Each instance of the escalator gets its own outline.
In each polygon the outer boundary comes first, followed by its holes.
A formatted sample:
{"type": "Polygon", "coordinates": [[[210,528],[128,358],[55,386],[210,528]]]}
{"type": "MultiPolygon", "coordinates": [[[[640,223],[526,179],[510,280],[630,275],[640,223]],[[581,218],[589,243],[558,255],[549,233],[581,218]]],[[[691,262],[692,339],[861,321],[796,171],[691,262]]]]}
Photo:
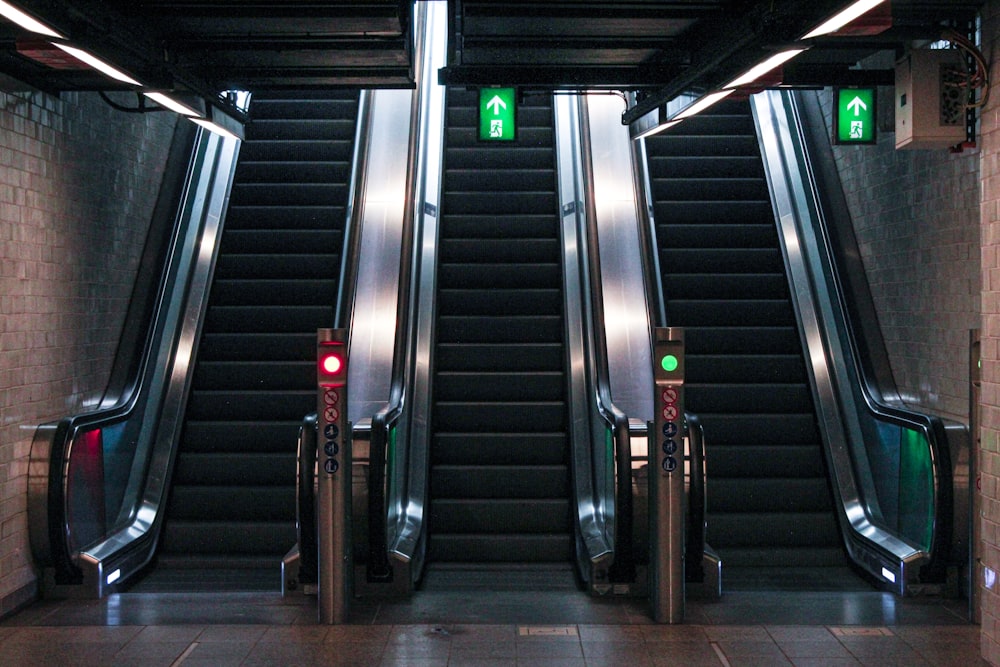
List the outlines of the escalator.
{"type": "Polygon", "coordinates": [[[324,91],[320,93],[255,93],[232,191],[175,465],[166,519],[159,543],[157,577],[168,571],[254,569],[268,572],[267,586],[277,588],[280,558],[295,541],[295,447],[302,416],[315,408],[315,329],[331,325],[337,296],[358,101],[357,91],[324,91]]]}
{"type": "Polygon", "coordinates": [[[727,568],[770,566],[809,568],[842,566],[846,563],[833,507],[810,385],[806,369],[751,111],[747,102],[725,102],[663,134],[646,140],[661,275],[669,325],[685,328],[687,351],[687,408],[700,416],[708,442],[708,539],[719,552],[727,568]]]}
{"type": "Polygon", "coordinates": [[[564,567],[570,573],[574,547],[571,513],[562,275],[552,107],[550,97],[531,97],[519,105],[519,138],[511,145],[479,144],[476,139],[476,92],[448,89],[438,261],[432,391],[428,560],[431,572],[472,568],[564,567]]]}

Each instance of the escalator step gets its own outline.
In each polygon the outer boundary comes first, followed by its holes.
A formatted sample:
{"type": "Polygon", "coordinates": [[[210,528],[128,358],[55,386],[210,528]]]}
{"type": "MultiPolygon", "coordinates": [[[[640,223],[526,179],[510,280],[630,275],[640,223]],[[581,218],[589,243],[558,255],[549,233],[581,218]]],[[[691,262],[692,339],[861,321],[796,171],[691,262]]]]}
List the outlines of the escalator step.
{"type": "Polygon", "coordinates": [[[345,151],[350,149],[355,129],[355,120],[350,117],[343,118],[269,119],[254,117],[248,125],[247,132],[251,142],[276,141],[309,141],[326,142],[339,140],[345,142],[345,151]]]}
{"type": "Polygon", "coordinates": [[[713,475],[713,484],[728,477],[738,477],[750,470],[763,477],[782,478],[815,478],[819,480],[825,480],[826,467],[822,457],[813,443],[803,444],[781,444],[749,438],[743,441],[715,443],[712,449],[713,453],[711,464],[713,475]]]}
{"type": "Polygon", "coordinates": [[[568,443],[566,433],[521,433],[508,431],[501,433],[439,433],[434,436],[431,461],[432,465],[444,464],[461,465],[564,465],[567,459],[568,443]]]}
{"type": "Polygon", "coordinates": [[[440,343],[437,347],[435,361],[437,368],[455,372],[488,372],[507,373],[530,372],[563,372],[563,347],[561,343],[490,343],[486,344],[464,343],[440,343]]]}
{"type": "Polygon", "coordinates": [[[441,288],[438,292],[437,308],[442,315],[483,315],[496,316],[519,315],[561,315],[563,307],[561,290],[532,288],[514,289],[465,289],[441,288]]]}
{"type": "Polygon", "coordinates": [[[711,281],[706,280],[704,274],[693,273],[687,274],[678,273],[673,276],[670,287],[670,299],[691,301],[696,299],[709,300],[777,299],[788,300],[788,287],[786,277],[781,273],[728,274],[716,273],[711,281]]]}
{"type": "Polygon", "coordinates": [[[441,220],[440,230],[442,239],[491,239],[495,240],[514,239],[538,239],[543,243],[558,245],[559,231],[559,218],[551,213],[515,215],[475,214],[459,215],[450,213],[441,220]]]}
{"type": "MultiPolygon", "coordinates": [[[[756,248],[773,249],[778,240],[773,219],[761,224],[735,224],[727,222],[707,222],[699,224],[680,224],[673,221],[659,227],[658,234],[662,247],[671,249],[676,248],[692,248],[697,249],[720,248],[731,250],[735,248],[756,248]]],[[[671,277],[677,273],[671,269],[671,277]]]]}
{"type": "MultiPolygon", "coordinates": [[[[302,420],[306,413],[302,413],[294,419],[283,421],[274,420],[263,422],[248,420],[242,422],[209,420],[190,420],[186,422],[181,446],[185,452],[213,453],[237,452],[249,457],[260,453],[295,452],[302,420]]],[[[315,400],[310,408],[315,409],[315,400]]]]}
{"type": "Polygon", "coordinates": [[[457,534],[472,535],[478,532],[487,532],[502,537],[495,541],[507,541],[509,536],[516,536],[520,534],[557,534],[566,532],[570,521],[568,499],[531,500],[515,499],[501,500],[441,499],[435,498],[430,509],[430,520],[437,525],[447,526],[448,533],[436,532],[434,538],[457,534]]]}
{"type": "Polygon", "coordinates": [[[198,388],[192,391],[187,413],[189,419],[196,421],[216,420],[237,422],[254,421],[286,421],[301,418],[316,409],[316,390],[302,389],[282,392],[242,390],[238,388],[228,388],[224,390],[206,390],[198,388]]]}
{"type": "Polygon", "coordinates": [[[203,332],[199,348],[199,358],[208,360],[257,361],[265,362],[272,361],[315,361],[316,332],[304,333],[254,333],[250,332],[224,333],[203,332]]]}
{"type": "Polygon", "coordinates": [[[241,485],[189,486],[176,484],[172,487],[168,510],[171,521],[199,520],[204,514],[204,507],[211,506],[214,520],[230,522],[284,521],[294,522],[296,515],[296,503],[295,486],[255,486],[241,485]]]}
{"type": "Polygon", "coordinates": [[[496,343],[505,344],[561,341],[563,322],[561,315],[557,316],[519,316],[497,317],[488,316],[466,317],[451,316],[439,318],[436,333],[439,341],[445,343],[496,343]]]}
{"type": "Polygon", "coordinates": [[[218,278],[213,283],[213,304],[220,306],[277,305],[288,305],[292,306],[335,303],[337,288],[337,279],[326,279],[280,280],[274,279],[234,279],[218,278]]]}
{"type": "Polygon", "coordinates": [[[809,388],[800,384],[697,384],[686,383],[687,407],[697,413],[711,414],[714,410],[707,409],[708,405],[716,407],[720,412],[750,414],[785,414],[789,413],[812,414],[812,398],[809,388]]]}
{"type": "Polygon", "coordinates": [[[786,326],[791,327],[795,325],[794,314],[787,300],[775,299],[744,299],[737,301],[722,302],[709,300],[693,300],[671,299],[668,305],[668,315],[676,315],[682,312],[687,327],[708,327],[741,324],[745,326],[786,326]]]}
{"type": "Polygon", "coordinates": [[[439,362],[434,381],[435,400],[443,402],[462,401],[490,401],[521,402],[555,400],[560,400],[564,394],[564,378],[561,372],[506,373],[500,372],[448,372],[440,370],[443,366],[439,362]]]}
{"type": "Polygon", "coordinates": [[[506,263],[540,263],[544,264],[559,263],[561,255],[561,248],[557,239],[520,238],[511,240],[453,238],[441,239],[439,261],[444,265],[459,263],[463,264],[476,263],[487,265],[499,262],[506,263]]]}
{"type": "Polygon", "coordinates": [[[223,521],[173,521],[168,518],[167,523],[161,537],[160,549],[167,554],[186,554],[195,557],[202,555],[222,553],[233,556],[252,554],[273,554],[279,559],[296,543],[295,521],[259,521],[245,522],[223,521]]]}
{"type": "Polygon", "coordinates": [[[194,381],[200,391],[213,390],[243,390],[266,391],[298,390],[316,380],[316,364],[311,361],[292,362],[288,361],[273,362],[259,361],[211,361],[203,359],[196,367],[194,381]]]}
{"type": "Polygon", "coordinates": [[[715,512],[710,509],[708,515],[708,541],[715,548],[724,550],[731,546],[818,547],[829,547],[839,545],[836,519],[832,511],[802,512],[745,512],[733,513],[715,512]],[[767,526],[767,530],[762,530],[762,526],[767,526]]]}
{"type": "Polygon", "coordinates": [[[336,252],[323,253],[318,251],[311,254],[249,254],[227,255],[219,258],[216,272],[219,277],[233,279],[238,278],[261,279],[327,279],[336,274],[334,268],[339,268],[340,258],[336,252]]]}
{"type": "Polygon", "coordinates": [[[226,229],[264,229],[268,230],[313,229],[329,226],[332,221],[343,220],[346,215],[346,208],[342,206],[314,206],[292,205],[280,206],[258,205],[252,206],[233,203],[227,211],[226,229]]]}
{"type": "Polygon", "coordinates": [[[232,196],[237,198],[241,205],[252,206],[258,205],[277,206],[291,205],[304,206],[335,206],[343,202],[346,198],[347,184],[305,183],[283,184],[279,187],[266,183],[234,183],[232,196]]]}
{"type": "Polygon", "coordinates": [[[334,305],[330,305],[242,306],[210,305],[205,320],[205,329],[214,333],[233,332],[288,333],[314,330],[332,322],[334,305]]]}
{"type": "Polygon", "coordinates": [[[558,263],[510,263],[472,263],[460,264],[452,263],[440,265],[438,269],[439,287],[460,286],[467,289],[486,288],[504,289],[560,287],[562,277],[558,263]]]}
{"type": "Polygon", "coordinates": [[[434,407],[432,416],[438,433],[483,431],[488,432],[557,432],[566,428],[566,405],[562,402],[507,403],[465,402],[437,402],[434,407]]]}
{"type": "Polygon", "coordinates": [[[755,447],[759,444],[792,445],[804,445],[811,442],[819,459],[820,451],[816,445],[819,435],[814,414],[810,411],[806,413],[777,412],[769,414],[735,414],[717,413],[699,415],[707,431],[711,433],[713,446],[737,445],[743,442],[755,447]]]}
{"type": "Polygon", "coordinates": [[[678,248],[670,248],[660,251],[660,263],[674,273],[713,275],[719,273],[729,274],[738,273],[767,273],[784,272],[784,267],[780,249],[774,248],[743,248],[733,249],[711,248],[706,249],[678,248]]]}
{"type": "Polygon", "coordinates": [[[287,451],[279,453],[260,452],[249,457],[248,452],[238,451],[226,453],[212,453],[188,452],[177,465],[173,474],[173,483],[186,486],[196,485],[207,486],[225,484],[252,486],[287,486],[290,480],[295,480],[297,462],[294,448],[287,451]]]}
{"type": "MultiPolygon", "coordinates": [[[[500,499],[532,501],[523,507],[522,512],[535,507],[535,499],[560,499],[565,509],[569,492],[569,474],[565,465],[530,466],[526,465],[496,466],[433,465],[432,469],[431,492],[435,500],[435,507],[440,499],[500,499]]],[[[464,529],[450,528],[457,532],[468,532],[464,529]]]]}
{"type": "Polygon", "coordinates": [[[826,512],[833,513],[826,480],[822,478],[782,478],[778,477],[754,478],[753,474],[760,474],[762,466],[751,463],[747,469],[742,470],[740,478],[726,478],[716,474],[713,479],[712,514],[737,513],[826,512]]]}
{"type": "Polygon", "coordinates": [[[685,361],[685,380],[694,383],[711,383],[730,384],[740,382],[755,384],[771,383],[804,382],[806,377],[806,369],[802,356],[793,354],[772,354],[768,355],[687,355],[685,361]]]}
{"type": "Polygon", "coordinates": [[[719,223],[728,224],[735,220],[740,220],[752,225],[774,224],[773,210],[769,201],[745,201],[737,202],[712,200],[696,202],[674,201],[655,201],[655,207],[665,213],[657,214],[657,220],[661,222],[669,219],[672,224],[712,224],[719,223]]]}
{"type": "Polygon", "coordinates": [[[428,548],[428,559],[434,562],[567,562],[573,558],[573,542],[570,535],[565,532],[558,534],[512,534],[504,535],[502,540],[498,540],[496,535],[488,534],[432,534],[428,548]]]}
{"type": "Polygon", "coordinates": [[[278,163],[268,160],[254,161],[242,159],[239,162],[234,179],[242,183],[270,184],[274,186],[288,182],[301,184],[310,183],[322,184],[329,183],[347,183],[350,179],[350,162],[345,160],[309,161],[287,161],[278,163]]]}
{"type": "Polygon", "coordinates": [[[676,178],[655,181],[652,190],[652,197],[658,201],[709,201],[713,200],[730,201],[750,201],[769,197],[767,186],[762,174],[758,177],[739,177],[731,176],[727,178],[725,188],[718,188],[718,178],[694,178],[685,173],[683,178],[676,178]]]}
{"type": "Polygon", "coordinates": [[[685,339],[686,354],[726,354],[739,353],[762,354],[776,353],[780,354],[799,347],[799,336],[797,328],[793,326],[764,326],[752,327],[744,325],[718,327],[687,327],[685,339]]]}
{"type": "Polygon", "coordinates": [[[234,254],[275,253],[281,255],[306,254],[337,254],[342,250],[343,236],[340,229],[281,230],[260,230],[254,229],[244,230],[236,229],[226,233],[220,248],[221,253],[234,254]]]}

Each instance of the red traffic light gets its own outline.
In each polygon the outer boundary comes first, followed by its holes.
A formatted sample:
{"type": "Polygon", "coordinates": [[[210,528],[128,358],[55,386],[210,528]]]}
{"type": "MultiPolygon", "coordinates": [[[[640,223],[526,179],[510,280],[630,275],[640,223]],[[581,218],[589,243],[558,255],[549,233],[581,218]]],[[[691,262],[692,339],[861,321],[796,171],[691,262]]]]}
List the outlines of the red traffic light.
{"type": "Polygon", "coordinates": [[[342,343],[326,342],[319,345],[317,366],[318,376],[318,385],[326,387],[338,387],[346,384],[346,348],[342,343]]]}
{"type": "Polygon", "coordinates": [[[322,358],[320,363],[322,371],[327,374],[337,374],[343,368],[343,361],[340,355],[335,353],[333,354],[328,354],[322,358]]]}

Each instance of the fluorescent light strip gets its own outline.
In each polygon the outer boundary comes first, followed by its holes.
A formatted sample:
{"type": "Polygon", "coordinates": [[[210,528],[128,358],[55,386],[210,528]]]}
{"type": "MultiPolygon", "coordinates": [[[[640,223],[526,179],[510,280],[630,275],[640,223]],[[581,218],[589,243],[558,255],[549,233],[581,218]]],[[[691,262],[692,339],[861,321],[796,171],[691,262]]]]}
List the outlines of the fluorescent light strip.
{"type": "Polygon", "coordinates": [[[733,89],[729,89],[711,93],[700,98],[690,105],[686,107],[670,119],[673,121],[679,121],[697,114],[701,112],[735,92],[733,89]]]}
{"type": "Polygon", "coordinates": [[[81,49],[57,42],[52,42],[53,45],[113,79],[117,80],[124,83],[136,86],[141,86],[140,83],[123,72],[114,67],[93,55],[81,49]]]}
{"type": "Polygon", "coordinates": [[[59,39],[64,39],[64,36],[35,19],[16,7],[3,0],[0,0],[0,15],[6,18],[12,22],[29,31],[49,37],[59,39]]]}
{"type": "Polygon", "coordinates": [[[809,39],[835,32],[853,21],[885,1],[886,0],[859,0],[817,27],[813,30],[802,37],[801,39],[809,39]]]}
{"type": "Polygon", "coordinates": [[[791,59],[800,53],[806,50],[806,48],[797,48],[780,52],[755,66],[739,77],[723,87],[727,89],[748,85],[791,59]]]}
{"type": "Polygon", "coordinates": [[[636,140],[650,137],[660,133],[672,127],[680,122],[680,120],[672,120],[674,121],[663,122],[657,125],[650,127],[636,135],[634,139],[636,140]]]}
{"type": "Polygon", "coordinates": [[[144,95],[161,106],[182,115],[190,117],[197,117],[202,115],[197,111],[177,101],[162,93],[156,92],[145,92],[144,95]]]}
{"type": "Polygon", "coordinates": [[[223,127],[211,121],[202,118],[190,117],[191,121],[216,134],[225,138],[235,139],[240,140],[237,136],[223,127]]]}

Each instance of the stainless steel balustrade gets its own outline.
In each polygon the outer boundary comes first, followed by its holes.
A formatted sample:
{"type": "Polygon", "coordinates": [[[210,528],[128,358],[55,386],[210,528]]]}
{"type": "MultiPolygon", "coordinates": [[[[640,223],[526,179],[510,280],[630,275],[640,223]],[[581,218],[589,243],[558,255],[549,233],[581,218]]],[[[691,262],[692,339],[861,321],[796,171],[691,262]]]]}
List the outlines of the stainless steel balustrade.
{"type": "Polygon", "coordinates": [[[845,276],[838,269],[831,233],[816,183],[810,146],[803,140],[804,130],[796,95],[788,91],[766,91],[751,98],[795,308],[839,514],[841,532],[849,554],[857,564],[899,594],[906,594],[919,582],[940,580],[952,555],[954,530],[968,523],[954,516],[955,473],[968,458],[968,441],[959,425],[907,409],[884,376],[877,383],[870,370],[879,362],[864,357],[877,352],[882,340],[858,339],[856,333],[873,326],[843,298],[846,281],[858,279],[845,276]],[[918,488],[902,489],[907,483],[918,488]]]}
{"type": "Polygon", "coordinates": [[[116,405],[96,412],[64,419],[56,425],[41,426],[34,439],[29,466],[28,512],[33,554],[40,563],[56,562],[55,584],[78,584],[78,594],[101,597],[125,582],[152,558],[160,527],[191,375],[234,172],[240,141],[199,130],[164,280],[161,285],[146,360],[131,394],[122,396],[116,405]],[[109,502],[107,488],[86,489],[80,498],[74,489],[74,471],[88,455],[88,445],[101,444],[103,438],[112,439],[130,465],[122,487],[115,489],[113,508],[89,506],[109,502]],[[108,511],[108,530],[87,531],[94,537],[81,540],[77,516],[108,511]]]}

